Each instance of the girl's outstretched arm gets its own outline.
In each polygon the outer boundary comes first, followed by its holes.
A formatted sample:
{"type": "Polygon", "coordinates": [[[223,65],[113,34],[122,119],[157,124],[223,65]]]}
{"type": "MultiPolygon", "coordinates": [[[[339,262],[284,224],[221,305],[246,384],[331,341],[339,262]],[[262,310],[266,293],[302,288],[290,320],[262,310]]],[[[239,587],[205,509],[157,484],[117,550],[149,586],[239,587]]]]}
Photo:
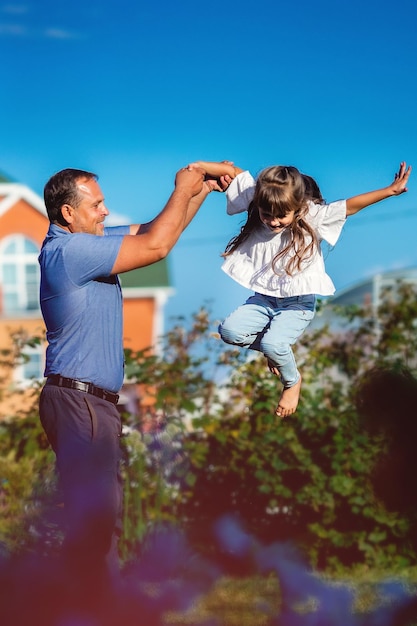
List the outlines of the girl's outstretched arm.
{"type": "Polygon", "coordinates": [[[364,208],[370,205],[390,197],[399,195],[407,191],[407,184],[411,171],[411,166],[407,167],[405,162],[401,162],[398,173],[395,174],[394,181],[388,186],[380,189],[355,196],[346,200],[346,215],[347,217],[355,214],[364,208]]]}
{"type": "Polygon", "coordinates": [[[201,168],[205,170],[208,176],[211,176],[217,179],[224,176],[228,176],[233,179],[240,173],[245,171],[235,165],[230,161],[213,162],[197,161],[196,163],[190,164],[201,168]]]}

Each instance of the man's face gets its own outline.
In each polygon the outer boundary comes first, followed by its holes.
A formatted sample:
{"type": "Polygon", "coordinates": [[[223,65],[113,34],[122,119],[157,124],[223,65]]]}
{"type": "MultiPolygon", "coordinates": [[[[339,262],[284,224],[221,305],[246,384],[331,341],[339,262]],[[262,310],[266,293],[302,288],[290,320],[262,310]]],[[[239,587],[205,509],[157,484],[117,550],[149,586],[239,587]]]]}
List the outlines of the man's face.
{"type": "Polygon", "coordinates": [[[102,236],[104,231],[104,219],[109,213],[104,203],[104,197],[100,188],[96,180],[92,179],[78,179],[77,185],[80,201],[78,206],[73,211],[73,220],[70,226],[70,231],[75,233],[80,232],[102,236]]]}

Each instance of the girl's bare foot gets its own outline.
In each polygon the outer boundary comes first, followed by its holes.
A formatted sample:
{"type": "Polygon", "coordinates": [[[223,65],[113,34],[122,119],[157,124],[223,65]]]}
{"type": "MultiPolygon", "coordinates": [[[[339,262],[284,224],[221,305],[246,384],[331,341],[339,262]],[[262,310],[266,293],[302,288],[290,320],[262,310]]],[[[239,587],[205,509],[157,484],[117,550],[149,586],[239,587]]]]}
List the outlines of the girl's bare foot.
{"type": "Polygon", "coordinates": [[[302,380],[300,375],[300,377],[296,384],[290,387],[283,389],[281,397],[278,406],[276,410],[276,415],[282,418],[284,418],[292,414],[296,411],[298,404],[300,393],[302,380]]]}

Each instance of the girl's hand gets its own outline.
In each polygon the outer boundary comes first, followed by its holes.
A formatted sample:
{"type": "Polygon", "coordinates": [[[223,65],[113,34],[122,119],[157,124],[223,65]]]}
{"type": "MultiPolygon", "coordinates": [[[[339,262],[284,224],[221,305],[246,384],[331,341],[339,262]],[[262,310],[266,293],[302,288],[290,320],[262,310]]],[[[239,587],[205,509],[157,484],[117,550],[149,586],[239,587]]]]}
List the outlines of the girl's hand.
{"type": "Polygon", "coordinates": [[[347,199],[346,204],[346,216],[354,215],[366,207],[379,202],[390,197],[399,195],[407,191],[407,184],[411,171],[411,166],[407,167],[405,162],[400,163],[399,171],[395,174],[394,181],[386,187],[352,197],[347,199]]]}
{"type": "Polygon", "coordinates": [[[403,193],[408,191],[407,184],[411,171],[411,166],[406,167],[406,163],[401,161],[400,165],[399,170],[395,175],[393,183],[391,183],[390,188],[392,192],[392,195],[399,195],[403,193]]]}
{"type": "Polygon", "coordinates": [[[196,169],[194,168],[202,169],[206,172],[204,180],[210,191],[224,192],[229,186],[235,176],[242,170],[234,167],[233,162],[229,161],[215,162],[207,162],[199,161],[188,165],[188,169],[196,169]]]}
{"type": "Polygon", "coordinates": [[[199,167],[204,169],[209,178],[215,179],[219,180],[221,176],[229,176],[231,179],[244,170],[234,166],[233,162],[229,161],[215,162],[209,162],[199,161],[189,165],[189,167],[199,167]]]}
{"type": "Polygon", "coordinates": [[[221,191],[226,191],[233,179],[228,175],[224,175],[226,176],[221,176],[218,183],[221,188],[221,191]]]}
{"type": "Polygon", "coordinates": [[[222,176],[218,179],[214,179],[214,178],[207,174],[206,175],[203,183],[209,187],[210,191],[225,192],[232,180],[229,176],[222,176]]]}

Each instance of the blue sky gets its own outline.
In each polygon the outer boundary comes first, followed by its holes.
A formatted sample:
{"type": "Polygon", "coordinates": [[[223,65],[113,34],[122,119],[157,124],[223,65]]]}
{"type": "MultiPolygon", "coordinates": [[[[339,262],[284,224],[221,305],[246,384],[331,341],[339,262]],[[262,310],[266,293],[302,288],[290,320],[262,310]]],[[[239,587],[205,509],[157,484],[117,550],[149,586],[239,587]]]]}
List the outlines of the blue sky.
{"type": "MultiPolygon", "coordinates": [[[[188,1],[162,2],[27,0],[0,1],[1,115],[0,170],[41,194],[49,175],[65,167],[78,167],[98,172],[109,210],[133,222],[147,221],[161,209],[171,192],[176,171],[190,161],[229,159],[254,173],[271,164],[291,164],[316,178],[326,199],[333,200],[390,184],[401,159],[415,166],[407,194],[372,207],[349,220],[337,245],[327,256],[327,270],[340,290],[376,272],[417,265],[417,47],[415,33],[417,6],[414,0],[404,0],[401,4],[376,0],[327,0],[288,2],[273,0],[232,4],[216,1],[207,4],[188,1]]],[[[215,317],[221,319],[249,295],[222,273],[220,255],[227,241],[238,231],[242,218],[226,216],[224,196],[212,193],[170,256],[171,279],[176,292],[166,307],[167,326],[173,316],[190,315],[208,302],[215,317]]]]}

